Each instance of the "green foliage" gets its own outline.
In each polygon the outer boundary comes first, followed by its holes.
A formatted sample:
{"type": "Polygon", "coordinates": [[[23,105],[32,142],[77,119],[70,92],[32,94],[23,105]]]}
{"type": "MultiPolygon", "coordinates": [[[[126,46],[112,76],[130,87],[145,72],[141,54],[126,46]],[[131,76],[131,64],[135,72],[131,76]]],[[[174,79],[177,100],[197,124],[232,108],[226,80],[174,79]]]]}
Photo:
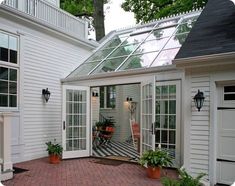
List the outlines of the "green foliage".
{"type": "Polygon", "coordinates": [[[195,178],[186,172],[186,170],[184,169],[180,170],[179,168],[178,172],[179,170],[179,178],[178,180],[169,178],[167,177],[165,177],[161,179],[161,184],[162,182],[163,186],[201,186],[200,180],[206,175],[205,173],[201,173],[196,176],[195,178]]]}
{"type": "Polygon", "coordinates": [[[140,159],[139,163],[143,166],[148,165],[146,166],[154,167],[171,166],[172,164],[172,159],[166,151],[159,149],[155,150],[157,151],[149,150],[144,152],[140,159]]]}
{"type": "Polygon", "coordinates": [[[208,0],[153,0],[149,1],[143,0],[125,0],[123,4],[122,3],[122,8],[126,11],[134,12],[137,23],[142,22],[147,22],[156,19],[176,14],[202,7],[206,4],[208,0]]]}
{"type": "Polygon", "coordinates": [[[50,154],[61,156],[62,154],[63,148],[60,144],[56,143],[56,141],[55,139],[53,144],[51,141],[47,142],[46,143],[47,147],[46,151],[47,150],[49,155],[52,155],[50,154]]]}
{"type": "Polygon", "coordinates": [[[203,173],[201,173],[196,176],[195,178],[188,174],[185,170],[186,169],[181,169],[183,170],[179,170],[180,180],[181,186],[186,186],[184,185],[191,186],[199,186],[201,185],[200,181],[202,178],[203,177],[207,174],[203,173]]]}

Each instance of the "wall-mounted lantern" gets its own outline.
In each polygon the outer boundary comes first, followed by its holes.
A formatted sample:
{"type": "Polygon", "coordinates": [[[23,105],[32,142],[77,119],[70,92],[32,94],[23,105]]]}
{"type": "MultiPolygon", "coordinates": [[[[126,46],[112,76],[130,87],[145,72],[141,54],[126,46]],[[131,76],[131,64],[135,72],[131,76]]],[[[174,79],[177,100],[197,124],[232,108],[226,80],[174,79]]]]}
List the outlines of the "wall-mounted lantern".
{"type": "Polygon", "coordinates": [[[93,91],[92,94],[93,97],[98,97],[99,96],[97,91],[93,91]]]}
{"type": "Polygon", "coordinates": [[[132,97],[127,97],[126,100],[128,102],[132,102],[132,97]]]}
{"type": "Polygon", "coordinates": [[[203,105],[205,97],[204,98],[204,93],[199,90],[198,91],[196,95],[195,95],[193,99],[194,99],[194,101],[195,105],[199,112],[200,112],[201,109],[203,105]]]}
{"type": "Polygon", "coordinates": [[[51,94],[49,90],[48,89],[47,87],[46,89],[42,89],[42,94],[46,102],[48,102],[49,99],[51,94]]]}

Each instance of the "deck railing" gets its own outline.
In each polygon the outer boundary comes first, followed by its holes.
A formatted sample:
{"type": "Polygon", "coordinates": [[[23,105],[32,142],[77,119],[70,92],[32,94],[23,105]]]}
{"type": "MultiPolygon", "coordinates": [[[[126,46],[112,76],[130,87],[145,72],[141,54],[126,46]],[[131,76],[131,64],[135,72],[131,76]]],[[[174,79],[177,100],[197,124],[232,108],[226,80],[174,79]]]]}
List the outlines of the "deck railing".
{"type": "Polygon", "coordinates": [[[46,22],[47,23],[54,26],[59,29],[61,29],[66,32],[80,38],[86,38],[87,36],[87,26],[86,21],[80,19],[76,17],[49,3],[45,1],[41,0],[20,0],[22,1],[16,0],[4,0],[1,5],[4,5],[9,6],[39,19],[46,22]]]}

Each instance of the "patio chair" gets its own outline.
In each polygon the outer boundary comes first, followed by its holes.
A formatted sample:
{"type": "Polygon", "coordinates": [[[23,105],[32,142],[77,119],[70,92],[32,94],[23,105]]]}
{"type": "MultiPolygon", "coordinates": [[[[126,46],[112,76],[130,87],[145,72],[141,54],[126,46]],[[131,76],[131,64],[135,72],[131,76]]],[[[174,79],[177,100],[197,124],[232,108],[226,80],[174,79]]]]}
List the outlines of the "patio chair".
{"type": "Polygon", "coordinates": [[[140,148],[139,150],[140,140],[140,125],[136,122],[134,121],[136,120],[130,120],[130,125],[132,137],[133,145],[138,152],[139,152],[140,148]]]}
{"type": "Polygon", "coordinates": [[[112,137],[114,132],[114,128],[112,127],[106,127],[105,130],[101,131],[100,132],[99,136],[101,143],[99,144],[104,145],[112,145],[110,144],[111,140],[112,137]]]}

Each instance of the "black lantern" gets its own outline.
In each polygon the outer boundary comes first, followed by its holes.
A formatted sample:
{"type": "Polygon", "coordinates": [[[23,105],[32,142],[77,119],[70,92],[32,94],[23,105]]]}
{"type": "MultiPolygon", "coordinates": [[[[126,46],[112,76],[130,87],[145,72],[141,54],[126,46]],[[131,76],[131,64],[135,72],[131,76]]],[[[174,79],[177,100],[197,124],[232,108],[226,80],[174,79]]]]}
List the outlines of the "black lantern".
{"type": "Polygon", "coordinates": [[[46,89],[42,89],[42,94],[46,102],[48,102],[49,99],[51,94],[49,90],[48,89],[47,87],[46,89]]]}
{"type": "Polygon", "coordinates": [[[205,98],[203,92],[199,92],[201,91],[199,89],[198,92],[194,97],[194,99],[193,97],[195,105],[199,112],[200,112],[201,107],[202,108],[204,101],[205,98]]]}
{"type": "Polygon", "coordinates": [[[98,97],[98,92],[97,91],[93,91],[92,94],[93,97],[98,97]]]}
{"type": "Polygon", "coordinates": [[[132,97],[127,97],[126,100],[128,102],[132,102],[132,97]]]}

